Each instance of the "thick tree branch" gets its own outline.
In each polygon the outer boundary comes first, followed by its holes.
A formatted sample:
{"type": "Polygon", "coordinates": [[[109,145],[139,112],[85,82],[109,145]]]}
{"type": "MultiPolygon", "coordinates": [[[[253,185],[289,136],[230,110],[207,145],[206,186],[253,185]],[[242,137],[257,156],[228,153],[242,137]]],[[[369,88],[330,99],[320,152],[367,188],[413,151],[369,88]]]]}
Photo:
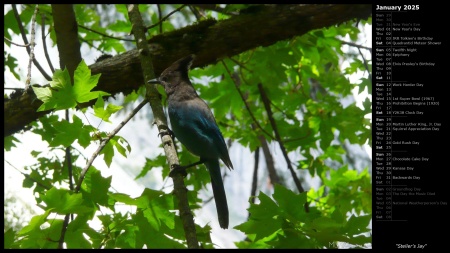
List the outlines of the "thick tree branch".
{"type": "MultiPolygon", "coordinates": [[[[302,35],[312,30],[334,25],[357,18],[366,19],[371,15],[372,5],[305,5],[288,4],[261,6],[250,13],[244,13],[219,22],[211,19],[200,22],[169,33],[165,33],[154,37],[149,40],[150,46],[155,51],[149,51],[152,55],[164,57],[155,57],[153,62],[155,74],[158,75],[174,61],[188,54],[195,53],[197,57],[192,67],[203,67],[210,64],[214,64],[220,59],[239,54],[253,48],[271,45],[279,41],[302,35]]],[[[102,73],[97,89],[114,94],[122,92],[127,94],[144,84],[139,58],[139,54],[135,49],[107,60],[96,63],[90,66],[92,74],[102,73]]],[[[32,94],[25,97],[4,103],[5,120],[4,137],[24,129],[26,125],[37,119],[48,112],[39,114],[35,112],[41,103],[34,101],[32,94]]]]}
{"type": "Polygon", "coordinates": [[[72,5],[62,4],[51,4],[52,9],[54,24],[57,40],[57,46],[59,54],[60,60],[60,68],[62,69],[67,68],[71,77],[73,82],[73,74],[82,59],[80,51],[80,43],[78,39],[78,26],[76,20],[75,14],[72,5]]]}

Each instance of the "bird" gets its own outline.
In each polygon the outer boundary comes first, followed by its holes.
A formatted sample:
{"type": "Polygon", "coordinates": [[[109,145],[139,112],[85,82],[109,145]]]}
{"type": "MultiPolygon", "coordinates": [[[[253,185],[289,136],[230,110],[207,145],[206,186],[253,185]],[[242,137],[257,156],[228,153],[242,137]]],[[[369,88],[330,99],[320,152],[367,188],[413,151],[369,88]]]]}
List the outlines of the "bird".
{"type": "Polygon", "coordinates": [[[200,98],[189,79],[188,72],[196,55],[190,54],[176,61],[163,71],[158,78],[150,80],[147,83],[159,83],[164,86],[165,91],[167,95],[168,113],[171,125],[171,131],[178,140],[193,154],[200,157],[200,161],[188,166],[183,166],[184,169],[198,164],[203,163],[209,171],[219,224],[222,229],[227,229],[229,225],[229,215],[226,195],[220,169],[219,158],[231,171],[233,167],[224,138],[218,126],[211,110],[205,101],[200,98]]]}

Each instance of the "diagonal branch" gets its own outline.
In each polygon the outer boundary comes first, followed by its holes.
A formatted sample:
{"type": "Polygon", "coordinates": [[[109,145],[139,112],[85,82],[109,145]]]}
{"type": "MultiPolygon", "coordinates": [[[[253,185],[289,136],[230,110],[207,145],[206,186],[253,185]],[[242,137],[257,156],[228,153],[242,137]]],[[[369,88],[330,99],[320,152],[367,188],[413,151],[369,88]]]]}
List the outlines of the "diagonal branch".
{"type": "Polygon", "coordinates": [[[177,8],[161,19],[156,23],[147,27],[146,26],[146,30],[149,30],[159,25],[166,20],[173,14],[179,11],[186,6],[187,6],[187,4],[183,4],[183,5],[177,8]]]}
{"type": "Polygon", "coordinates": [[[239,88],[239,86],[236,81],[233,77],[230,71],[226,65],[223,61],[221,61],[234,83],[237,90],[250,116],[258,128],[265,134],[272,139],[274,139],[274,137],[263,128],[262,127],[256,119],[253,114],[244,96],[239,88]]]}
{"type": "Polygon", "coordinates": [[[261,95],[262,101],[264,105],[268,115],[270,123],[275,134],[275,137],[279,145],[287,164],[289,171],[290,171],[294,181],[300,193],[305,192],[304,188],[302,187],[301,183],[296,174],[293,168],[285,147],[284,148],[283,142],[279,133],[278,130],[277,126],[273,117],[272,112],[270,105],[270,101],[265,92],[261,83],[257,84],[261,95]]]}

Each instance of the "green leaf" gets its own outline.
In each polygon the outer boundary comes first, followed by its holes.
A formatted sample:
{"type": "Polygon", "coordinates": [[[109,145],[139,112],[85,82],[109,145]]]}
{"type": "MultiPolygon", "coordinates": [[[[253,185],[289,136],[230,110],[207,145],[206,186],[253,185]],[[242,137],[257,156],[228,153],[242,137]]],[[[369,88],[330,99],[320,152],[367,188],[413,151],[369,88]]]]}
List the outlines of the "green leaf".
{"type": "Polygon", "coordinates": [[[344,227],[345,231],[351,235],[355,235],[367,232],[367,228],[369,225],[370,221],[373,217],[370,215],[364,215],[358,216],[352,215],[344,227]]]}
{"type": "Polygon", "coordinates": [[[128,205],[137,205],[137,203],[136,199],[132,198],[128,195],[120,193],[109,193],[109,196],[113,199],[119,202],[121,202],[128,205]]]}
{"type": "Polygon", "coordinates": [[[20,141],[12,135],[11,135],[4,137],[4,150],[7,151],[11,151],[12,148],[17,146],[14,144],[16,143],[20,143],[20,141]]]}
{"type": "Polygon", "coordinates": [[[282,220],[278,219],[279,207],[275,204],[276,203],[261,191],[258,197],[260,201],[260,205],[251,204],[249,209],[250,215],[250,219],[246,222],[234,227],[234,228],[239,230],[247,234],[256,234],[255,241],[265,237],[277,232],[281,228],[282,220]]]}
{"type": "Polygon", "coordinates": [[[297,194],[288,189],[276,184],[275,187],[273,196],[275,200],[278,204],[281,212],[285,213],[289,215],[287,218],[291,221],[292,217],[296,218],[298,222],[304,221],[306,213],[304,206],[306,202],[306,192],[297,194]]]}
{"type": "Polygon", "coordinates": [[[10,71],[14,76],[17,80],[20,80],[20,76],[16,71],[16,67],[19,65],[15,62],[17,62],[17,59],[9,54],[5,51],[4,54],[4,58],[5,60],[4,65],[4,69],[5,71],[7,66],[8,67],[10,71]]]}
{"type": "Polygon", "coordinates": [[[110,95],[109,93],[98,91],[91,92],[92,89],[97,86],[98,81],[100,77],[100,73],[91,77],[91,71],[83,60],[82,60],[78,66],[74,73],[74,87],[73,85],[74,94],[78,103],[84,103],[99,97],[100,96],[110,95]]]}
{"type": "Polygon", "coordinates": [[[135,226],[126,226],[125,229],[125,231],[123,232],[117,237],[116,242],[115,241],[117,247],[122,248],[128,248],[132,249],[136,248],[137,234],[139,230],[139,228],[135,226]]]}
{"type": "Polygon", "coordinates": [[[161,167],[165,165],[166,163],[166,157],[163,155],[159,155],[154,159],[150,159],[146,158],[146,162],[143,168],[139,174],[135,177],[135,180],[139,178],[143,177],[151,170],[156,167],[161,167]]]}
{"type": "Polygon", "coordinates": [[[12,248],[12,247],[16,233],[15,232],[12,228],[10,228],[5,232],[4,233],[4,249],[7,249],[12,248]]]}
{"type": "Polygon", "coordinates": [[[100,74],[91,77],[91,72],[83,60],[82,60],[78,66],[74,73],[74,85],[72,86],[68,70],[64,68],[64,71],[56,70],[50,83],[50,87],[42,88],[36,87],[32,87],[38,99],[44,102],[38,109],[37,111],[42,111],[54,109],[61,110],[73,108],[79,103],[87,102],[100,96],[110,95],[109,93],[98,91],[90,92],[97,85],[100,74]]]}
{"type": "Polygon", "coordinates": [[[125,157],[127,157],[127,153],[131,152],[131,147],[127,141],[123,138],[117,135],[112,138],[111,139],[110,141],[115,148],[116,148],[119,153],[125,157]]]}
{"type": "Polygon", "coordinates": [[[73,114],[73,122],[71,123],[66,120],[62,120],[53,124],[54,129],[56,130],[54,134],[54,138],[52,140],[49,144],[52,148],[60,145],[67,147],[71,145],[75,140],[79,139],[80,146],[82,144],[82,146],[87,146],[86,139],[90,139],[90,128],[84,126],[80,118],[73,114]]]}
{"type": "Polygon", "coordinates": [[[138,206],[145,209],[143,210],[144,215],[147,219],[152,228],[158,232],[162,222],[169,228],[173,229],[175,216],[170,210],[173,210],[173,196],[170,194],[166,194],[162,192],[153,190],[146,188],[143,193],[138,199],[138,206]]]}
{"type": "Polygon", "coordinates": [[[36,230],[40,230],[40,226],[45,223],[46,219],[51,212],[53,210],[49,209],[48,209],[41,215],[37,215],[33,217],[32,218],[28,225],[27,225],[21,229],[18,233],[18,235],[27,235],[32,233],[36,231],[36,230]]]}
{"type": "Polygon", "coordinates": [[[94,108],[95,116],[103,120],[103,121],[111,123],[111,122],[109,119],[110,116],[114,113],[118,111],[124,107],[122,106],[117,106],[112,104],[108,104],[105,110],[104,106],[104,102],[101,96],[99,94],[99,96],[96,103],[95,102],[94,108]]]}
{"type": "Polygon", "coordinates": [[[57,189],[53,187],[45,193],[46,194],[41,195],[41,199],[46,203],[48,209],[51,209],[59,214],[64,214],[73,213],[80,214],[91,211],[91,208],[83,205],[82,193],[71,193],[70,191],[63,189],[57,189]]]}
{"type": "Polygon", "coordinates": [[[87,195],[86,196],[94,202],[104,206],[108,206],[108,189],[110,188],[112,177],[104,178],[101,174],[99,170],[92,168],[90,168],[86,175],[86,176],[82,184],[83,196],[87,195]]]}
{"type": "Polygon", "coordinates": [[[108,167],[109,168],[112,162],[112,159],[114,155],[114,150],[113,145],[110,140],[105,146],[100,153],[104,155],[104,160],[106,164],[108,167]]]}
{"type": "MultiPolygon", "coordinates": [[[[87,223],[81,224],[83,226],[78,229],[71,229],[71,224],[74,222],[70,223],[66,232],[65,239],[64,243],[65,242],[67,246],[67,249],[91,249],[93,246],[89,240],[85,238],[86,232],[87,231],[92,230],[88,225],[87,223]]],[[[77,218],[80,216],[79,214],[77,218]]]]}
{"type": "Polygon", "coordinates": [[[259,205],[251,204],[248,210],[251,214],[251,218],[259,220],[264,219],[271,219],[276,215],[278,214],[279,208],[275,202],[268,196],[262,192],[261,191],[257,199],[261,200],[259,205]]]}

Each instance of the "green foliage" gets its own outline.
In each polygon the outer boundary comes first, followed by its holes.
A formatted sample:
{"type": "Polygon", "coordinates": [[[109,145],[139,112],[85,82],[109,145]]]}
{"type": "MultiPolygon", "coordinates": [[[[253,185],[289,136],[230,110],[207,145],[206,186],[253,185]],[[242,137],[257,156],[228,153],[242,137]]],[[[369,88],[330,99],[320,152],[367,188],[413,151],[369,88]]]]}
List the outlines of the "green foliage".
{"type": "Polygon", "coordinates": [[[320,203],[320,205],[314,205],[310,203],[309,211],[305,211],[306,193],[297,194],[279,185],[275,185],[275,190],[273,195],[273,199],[263,193],[259,194],[258,198],[260,202],[259,204],[251,204],[248,210],[250,214],[250,219],[235,228],[245,233],[250,240],[245,242],[239,242],[235,244],[240,248],[332,248],[338,242],[345,242],[352,245],[363,246],[367,243],[371,243],[371,237],[365,234],[370,231],[368,227],[372,215],[364,215],[347,217],[348,210],[342,209],[340,204],[332,203],[323,204],[323,201],[329,200],[335,196],[319,196],[313,190],[308,193],[308,197],[314,197],[314,202],[320,203]]]}
{"type": "Polygon", "coordinates": [[[72,86],[69,73],[66,68],[64,71],[56,70],[50,83],[50,87],[43,88],[33,87],[33,89],[38,99],[44,102],[38,109],[38,111],[42,111],[54,109],[59,110],[74,108],[80,103],[88,102],[94,98],[106,96],[111,94],[100,91],[90,91],[97,85],[100,74],[91,77],[91,71],[83,61],[82,61],[74,72],[74,85],[72,86]]]}
{"type": "MultiPolygon", "coordinates": [[[[372,211],[371,178],[368,168],[359,166],[348,158],[352,152],[344,143],[359,145],[371,144],[371,121],[365,117],[371,113],[371,101],[367,97],[359,108],[353,100],[352,91],[373,93],[370,77],[362,77],[354,83],[350,81],[349,75],[371,72],[371,59],[364,61],[353,48],[344,53],[342,41],[356,41],[363,31],[353,22],[346,22],[339,25],[312,31],[300,36],[265,47],[258,47],[202,68],[189,71],[194,87],[211,108],[225,139],[252,151],[261,146],[261,138],[278,148],[274,125],[298,175],[309,175],[320,181],[318,187],[306,187],[309,191],[302,193],[295,192],[295,186],[286,183],[274,186],[273,191],[260,188],[256,203],[248,206],[249,219],[233,228],[243,232],[248,239],[235,242],[237,248],[336,248],[340,241],[353,247],[364,247],[371,244],[370,225],[372,211]],[[269,99],[272,115],[267,112],[259,86],[269,99]],[[350,63],[343,68],[343,61],[350,63]],[[310,207],[305,211],[305,202],[310,207]]],[[[83,60],[77,68],[72,80],[67,69],[55,71],[48,86],[32,86],[38,100],[43,102],[38,111],[52,110],[56,112],[42,117],[30,125],[31,132],[39,136],[48,147],[47,152],[31,151],[36,162],[23,168],[27,174],[22,187],[31,188],[42,212],[30,219],[26,226],[18,231],[9,229],[4,232],[4,248],[57,248],[65,215],[72,214],[64,238],[65,247],[75,249],[106,248],[187,248],[184,229],[178,213],[177,199],[172,193],[146,188],[137,198],[115,191],[111,185],[112,177],[104,177],[99,169],[91,165],[82,179],[84,168],[92,154],[82,155],[87,150],[94,150],[110,136],[101,124],[94,126],[84,114],[91,113],[101,121],[116,124],[114,116],[125,111],[122,105],[131,105],[146,93],[144,86],[126,96],[119,106],[104,98],[111,94],[98,90],[97,85],[100,75],[94,75],[83,60]],[[57,110],[68,110],[72,115],[64,119],[57,110]],[[82,180],[80,191],[76,193],[72,187],[82,180]],[[89,109],[78,110],[86,102],[93,104],[89,109]],[[119,206],[129,207],[128,211],[119,211],[119,206]],[[68,166],[68,152],[73,163],[68,166]]],[[[131,29],[126,5],[78,5],[74,5],[81,44],[96,53],[122,53],[135,46],[127,39],[131,29]]],[[[199,196],[202,191],[211,196],[209,173],[203,164],[187,170],[188,199],[191,210],[201,208],[204,204],[199,196]]],[[[108,168],[114,166],[113,157],[118,153],[125,157],[129,156],[133,145],[123,136],[114,135],[105,145],[99,154],[108,168]]],[[[189,9],[185,8],[149,31],[149,35],[164,33],[193,22],[194,18],[189,9]]],[[[162,168],[162,178],[167,180],[169,172],[165,155],[161,153],[147,158],[134,179],[144,179],[154,168],[162,168]]],[[[228,4],[223,6],[224,13],[216,14],[212,11],[205,11],[204,16],[227,20],[232,13],[257,11],[259,6],[228,4]]],[[[7,9],[4,16],[4,37],[10,39],[20,34],[13,12],[7,9]]],[[[160,19],[156,5],[138,5],[146,24],[156,24],[160,19]]],[[[203,248],[214,248],[211,238],[211,227],[196,225],[197,237],[203,248]]],[[[45,14],[46,26],[55,47],[56,43],[51,5],[39,5],[40,12],[45,14]]],[[[5,66],[16,78],[20,79],[18,59],[5,50],[4,57],[5,66]]],[[[176,141],[180,164],[190,164],[199,160],[176,141]]],[[[28,29],[35,5],[22,5],[19,10],[22,23],[28,29]]],[[[25,142],[16,135],[3,138],[5,154],[25,142]]],[[[182,5],[160,5],[161,10],[165,15],[182,5]]],[[[280,167],[283,162],[275,161],[279,177],[289,179],[280,167]]],[[[158,86],[163,102],[167,99],[162,87],[158,86]]],[[[362,23],[372,23],[370,18],[362,23]]]]}
{"type": "Polygon", "coordinates": [[[111,123],[110,119],[109,121],[110,116],[118,111],[124,107],[111,104],[108,104],[106,108],[104,108],[104,102],[101,96],[99,94],[99,98],[98,96],[97,101],[93,107],[94,108],[95,116],[96,116],[104,121],[111,123]]]}

